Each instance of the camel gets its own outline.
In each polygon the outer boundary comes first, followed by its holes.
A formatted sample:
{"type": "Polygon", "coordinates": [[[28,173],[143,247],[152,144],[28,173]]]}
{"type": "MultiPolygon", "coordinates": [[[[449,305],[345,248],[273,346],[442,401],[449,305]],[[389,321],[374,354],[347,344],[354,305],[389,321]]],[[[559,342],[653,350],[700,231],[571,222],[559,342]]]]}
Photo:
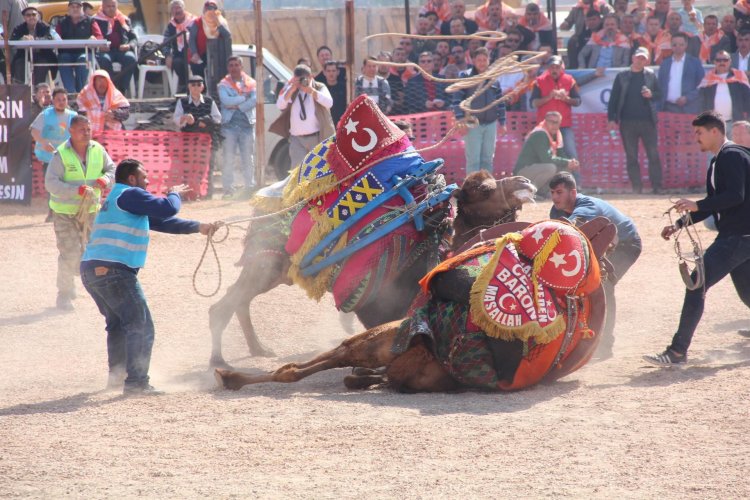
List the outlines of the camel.
{"type": "MultiPolygon", "coordinates": [[[[304,363],[289,363],[268,374],[251,375],[236,371],[217,368],[214,373],[219,386],[225,389],[237,390],[246,385],[273,382],[287,383],[296,382],[315,373],[333,368],[358,367],[343,380],[349,389],[361,389],[384,383],[396,390],[404,392],[449,392],[467,388],[462,382],[447,369],[447,360],[440,360],[436,354],[435,339],[424,335],[414,335],[404,348],[398,349],[399,342],[403,343],[402,321],[393,321],[369,329],[345,340],[339,346],[304,363]]],[[[564,312],[567,321],[566,332],[542,348],[549,347],[546,356],[540,350],[533,356],[523,354],[523,345],[519,340],[509,341],[486,338],[500,382],[495,389],[506,390],[522,389],[539,382],[556,380],[583,366],[592,355],[598,343],[605,318],[605,300],[600,280],[597,276],[596,288],[585,295],[578,293],[572,302],[569,294],[567,304],[571,306],[576,300],[580,300],[578,311],[588,311],[585,316],[577,316],[570,307],[564,312]],[[536,377],[517,376],[522,361],[528,364],[543,364],[536,367],[536,377]],[[594,335],[587,338],[585,334],[577,336],[577,324],[582,318],[594,335]],[[567,335],[575,329],[576,334],[567,335]]],[[[615,237],[616,229],[606,218],[600,217],[583,225],[580,229],[590,242],[590,248],[597,260],[601,259],[615,237]]],[[[496,238],[510,231],[516,231],[528,225],[524,223],[500,225],[465,243],[461,250],[468,249],[483,237],[496,238]]],[[[431,287],[430,301],[446,300],[440,290],[431,287]]],[[[465,300],[459,297],[450,300],[465,300]]]]}
{"type": "MultiPolygon", "coordinates": [[[[213,367],[229,367],[222,355],[222,334],[233,314],[237,315],[251,356],[274,356],[273,352],[261,343],[254,329],[250,312],[250,303],[256,297],[282,284],[293,284],[287,274],[291,264],[290,256],[285,252],[286,234],[282,231],[288,215],[283,213],[255,221],[249,229],[245,239],[241,274],[219,301],[211,306],[209,312],[209,324],[212,336],[212,351],[209,363],[213,367]]],[[[526,177],[512,176],[497,180],[486,170],[470,174],[459,188],[452,193],[457,206],[457,214],[453,223],[454,236],[452,248],[457,248],[480,232],[502,222],[515,221],[524,203],[533,201],[536,189],[526,177]]],[[[370,328],[405,316],[409,305],[419,290],[418,281],[430,268],[439,249],[440,237],[450,223],[447,207],[439,206],[426,216],[426,229],[432,236],[429,251],[423,253],[391,283],[387,283],[379,290],[376,298],[354,312],[365,327],[370,328]]]]}

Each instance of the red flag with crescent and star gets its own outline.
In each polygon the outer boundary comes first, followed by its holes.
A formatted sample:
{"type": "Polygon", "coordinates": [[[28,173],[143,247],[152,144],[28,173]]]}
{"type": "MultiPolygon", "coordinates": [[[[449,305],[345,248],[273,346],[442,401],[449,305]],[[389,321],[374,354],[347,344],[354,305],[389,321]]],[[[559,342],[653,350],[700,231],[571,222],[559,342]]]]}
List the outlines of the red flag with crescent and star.
{"type": "Polygon", "coordinates": [[[388,117],[384,115],[375,102],[365,95],[360,95],[351,103],[338,123],[335,142],[327,156],[331,168],[338,179],[345,179],[355,172],[361,172],[387,156],[405,151],[411,144],[406,134],[395,125],[388,117]]]}

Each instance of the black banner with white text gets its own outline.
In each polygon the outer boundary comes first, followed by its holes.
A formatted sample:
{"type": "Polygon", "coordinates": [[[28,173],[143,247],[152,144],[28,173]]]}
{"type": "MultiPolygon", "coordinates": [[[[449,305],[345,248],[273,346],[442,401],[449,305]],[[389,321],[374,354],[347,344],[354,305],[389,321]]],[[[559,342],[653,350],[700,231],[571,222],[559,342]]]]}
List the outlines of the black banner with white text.
{"type": "Polygon", "coordinates": [[[33,119],[31,115],[31,98],[28,86],[20,85],[0,85],[0,202],[10,202],[30,204],[32,195],[31,141],[30,126],[33,119]]]}

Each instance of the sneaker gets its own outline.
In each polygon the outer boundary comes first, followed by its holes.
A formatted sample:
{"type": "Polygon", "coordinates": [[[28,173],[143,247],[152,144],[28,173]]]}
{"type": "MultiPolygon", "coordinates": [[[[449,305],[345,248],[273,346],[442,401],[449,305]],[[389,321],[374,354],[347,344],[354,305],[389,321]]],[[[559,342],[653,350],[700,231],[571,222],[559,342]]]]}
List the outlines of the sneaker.
{"type": "Polygon", "coordinates": [[[166,394],[162,391],[159,391],[149,384],[143,386],[125,386],[123,390],[123,396],[127,397],[134,396],[150,396],[161,395],[166,394]]]}
{"type": "Polygon", "coordinates": [[[738,334],[746,338],[750,338],[750,329],[740,329],[739,331],[738,329],[738,334]]]}
{"type": "Polygon", "coordinates": [[[70,297],[66,295],[57,295],[56,305],[57,309],[64,311],[73,311],[74,309],[72,302],[70,297]]]}
{"type": "Polygon", "coordinates": [[[663,367],[667,367],[685,364],[687,361],[687,354],[681,356],[670,349],[668,347],[663,353],[654,355],[647,355],[643,356],[643,360],[653,365],[663,367]]]}

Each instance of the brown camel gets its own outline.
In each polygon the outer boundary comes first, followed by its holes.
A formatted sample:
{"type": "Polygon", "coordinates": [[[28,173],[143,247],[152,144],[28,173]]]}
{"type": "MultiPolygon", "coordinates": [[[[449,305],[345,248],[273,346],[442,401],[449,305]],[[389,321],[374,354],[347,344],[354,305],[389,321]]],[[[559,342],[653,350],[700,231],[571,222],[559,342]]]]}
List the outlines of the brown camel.
{"type": "MultiPolygon", "coordinates": [[[[292,284],[287,275],[291,261],[285,250],[286,236],[283,229],[288,223],[289,214],[282,214],[256,221],[248,230],[242,261],[242,271],[235,283],[229,287],[224,297],[209,309],[209,323],[212,336],[212,350],[210,365],[214,367],[227,367],[221,348],[222,334],[234,313],[238,316],[251,356],[273,356],[272,352],[261,344],[254,329],[250,312],[250,304],[253,298],[266,292],[281,284],[292,284]]],[[[527,178],[516,176],[496,180],[486,170],[469,174],[461,188],[453,192],[458,208],[454,224],[456,230],[454,249],[482,230],[502,222],[514,221],[523,204],[533,200],[536,189],[527,178]]],[[[365,327],[369,328],[404,317],[412,300],[419,291],[418,280],[425,275],[438,252],[439,238],[435,237],[430,251],[424,253],[393,282],[382,287],[376,298],[354,312],[365,327]]],[[[440,207],[427,216],[427,230],[438,235],[445,230],[447,209],[440,207]]]]}
{"type": "MultiPolygon", "coordinates": [[[[364,388],[387,381],[390,387],[405,392],[445,392],[458,390],[463,386],[451,375],[433,353],[423,335],[415,336],[403,353],[394,348],[394,342],[398,335],[402,322],[394,321],[367,330],[344,341],[339,346],[304,363],[290,363],[270,373],[261,375],[251,375],[224,369],[215,369],[215,377],[222,388],[236,390],[246,385],[268,382],[295,382],[320,371],[345,367],[359,367],[354,374],[345,377],[345,385],[350,388],[364,388]],[[384,375],[379,371],[379,367],[386,367],[384,375]]],[[[567,345],[564,339],[554,348],[557,355],[549,367],[544,367],[544,375],[537,380],[555,380],[576,370],[586,363],[598,344],[600,331],[604,323],[605,310],[604,295],[600,286],[588,296],[579,297],[581,310],[588,310],[587,319],[589,328],[594,334],[589,339],[583,336],[567,345]]],[[[617,233],[615,228],[606,218],[598,218],[583,225],[581,229],[590,241],[595,256],[601,259],[617,233]]],[[[512,368],[506,375],[512,380],[522,355],[515,344],[519,341],[501,342],[495,344],[493,355],[499,373],[498,358],[512,368]]],[[[515,231],[520,226],[511,224],[491,229],[489,237],[495,238],[510,230],[515,231]]],[[[476,241],[470,241],[462,249],[466,249],[476,241]]],[[[526,387],[522,384],[509,388],[514,389],[526,387]]],[[[578,321],[574,319],[567,328],[578,321]]],[[[566,316],[570,314],[570,309],[565,312],[566,316]]]]}

